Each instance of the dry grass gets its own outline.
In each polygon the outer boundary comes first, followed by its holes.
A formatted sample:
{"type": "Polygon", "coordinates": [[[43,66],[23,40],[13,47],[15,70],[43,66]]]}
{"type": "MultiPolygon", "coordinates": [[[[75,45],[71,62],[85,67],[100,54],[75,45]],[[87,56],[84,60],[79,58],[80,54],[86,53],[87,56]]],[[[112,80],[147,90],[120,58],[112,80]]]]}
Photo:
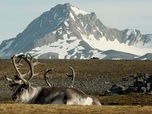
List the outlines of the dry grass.
{"type": "Polygon", "coordinates": [[[131,93],[133,94],[123,95],[107,96],[102,96],[97,98],[101,100],[99,101],[104,105],[128,105],[137,106],[135,105],[148,106],[146,105],[152,106],[152,95],[146,95],[135,93],[131,93]]]}
{"type": "Polygon", "coordinates": [[[1,104],[0,107],[0,113],[7,114],[11,113],[12,114],[19,114],[17,113],[24,114],[40,114],[38,113],[45,114],[78,114],[138,114],[151,114],[152,112],[152,107],[150,106],[143,106],[145,107],[137,106],[84,106],[68,105],[70,106],[64,105],[34,105],[16,104],[1,104]]]}

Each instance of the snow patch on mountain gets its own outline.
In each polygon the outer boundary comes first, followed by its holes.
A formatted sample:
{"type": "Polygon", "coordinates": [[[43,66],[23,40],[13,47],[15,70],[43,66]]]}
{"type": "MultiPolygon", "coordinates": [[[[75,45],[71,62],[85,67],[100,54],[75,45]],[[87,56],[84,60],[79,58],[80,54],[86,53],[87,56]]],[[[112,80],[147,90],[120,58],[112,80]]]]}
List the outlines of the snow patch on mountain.
{"type": "MultiPolygon", "coordinates": [[[[30,50],[30,53],[33,53],[37,55],[40,55],[44,54],[48,52],[57,53],[59,54],[59,58],[64,59],[66,55],[68,55],[67,51],[74,49],[75,53],[78,52],[80,51],[78,50],[83,50],[84,48],[80,46],[78,46],[80,41],[79,39],[78,41],[76,37],[70,37],[70,39],[69,39],[65,36],[64,35],[64,39],[60,39],[56,42],[46,45],[39,47],[34,48],[31,52],[30,50]]],[[[36,56],[38,57],[40,56],[36,56]]]]}
{"type": "MultiPolygon", "coordinates": [[[[141,48],[141,45],[143,44],[139,44],[143,42],[141,42],[137,44],[135,45],[137,46],[131,45],[133,46],[128,46],[126,42],[126,45],[125,43],[121,43],[116,39],[113,40],[115,41],[106,40],[108,39],[104,36],[98,40],[93,36],[95,35],[90,35],[87,37],[83,37],[83,40],[88,43],[88,44],[94,48],[101,50],[106,50],[104,51],[109,50],[110,50],[114,49],[118,51],[127,52],[128,52],[129,49],[129,53],[135,54],[138,55],[143,55],[146,53],[144,52],[149,53],[151,53],[152,52],[152,48],[148,48],[148,45],[147,48],[141,48]]],[[[151,46],[152,42],[149,42],[149,46],[151,46]]]]}
{"type": "Polygon", "coordinates": [[[85,11],[73,6],[71,6],[71,8],[74,12],[76,15],[83,14],[81,15],[86,15],[91,13],[85,11]]]}

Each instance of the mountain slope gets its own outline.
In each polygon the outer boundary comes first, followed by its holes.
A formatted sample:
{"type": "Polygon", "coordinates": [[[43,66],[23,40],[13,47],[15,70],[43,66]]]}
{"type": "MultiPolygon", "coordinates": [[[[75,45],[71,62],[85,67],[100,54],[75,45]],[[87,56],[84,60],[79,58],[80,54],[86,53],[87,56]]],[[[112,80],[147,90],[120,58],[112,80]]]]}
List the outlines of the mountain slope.
{"type": "Polygon", "coordinates": [[[152,60],[152,53],[148,53],[144,55],[136,59],[141,60],[152,60]]]}
{"type": "MultiPolygon", "coordinates": [[[[48,58],[71,59],[80,59],[91,58],[95,56],[102,59],[106,56],[103,52],[106,50],[117,50],[140,55],[144,53],[150,53],[152,50],[152,35],[142,35],[139,30],[131,30],[127,29],[123,30],[114,29],[107,27],[97,18],[95,13],[91,12],[87,12],[82,10],[67,3],[62,5],[60,4],[54,7],[49,11],[44,12],[44,13],[30,23],[24,31],[16,36],[16,38],[4,41],[2,43],[0,46],[0,57],[3,58],[11,57],[12,55],[16,54],[29,52],[34,54],[38,58],[48,58]]],[[[115,54],[119,59],[119,54],[115,54]]],[[[109,51],[113,53],[115,51],[109,51]]]]}
{"type": "Polygon", "coordinates": [[[123,60],[121,59],[126,60],[131,60],[139,58],[139,56],[133,54],[121,52],[113,50],[107,50],[109,51],[104,51],[103,54],[107,55],[102,59],[111,60],[111,59],[114,60],[123,60]]]}

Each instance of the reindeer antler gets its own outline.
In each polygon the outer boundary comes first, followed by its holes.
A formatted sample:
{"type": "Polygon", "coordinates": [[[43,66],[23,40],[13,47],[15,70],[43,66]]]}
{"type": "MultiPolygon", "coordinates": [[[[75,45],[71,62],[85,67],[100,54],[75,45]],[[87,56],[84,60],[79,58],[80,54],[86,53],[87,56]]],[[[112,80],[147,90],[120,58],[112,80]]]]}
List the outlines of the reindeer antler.
{"type": "Polygon", "coordinates": [[[48,81],[49,80],[46,80],[50,78],[46,75],[54,69],[49,69],[44,73],[44,77],[45,81],[49,87],[53,87],[52,86],[48,81]]]}
{"type": "MultiPolygon", "coordinates": [[[[71,68],[72,74],[70,74],[66,73],[66,74],[68,77],[72,77],[72,84],[69,86],[73,88],[75,79],[75,72],[73,68],[74,67],[70,67],[69,65],[70,70],[71,68]]],[[[49,87],[53,87],[52,86],[49,82],[48,83],[49,77],[46,75],[54,69],[49,69],[44,73],[44,77],[45,81],[49,87]]]]}
{"type": "MultiPolygon", "coordinates": [[[[23,78],[25,75],[24,73],[24,75],[22,74],[21,73],[19,70],[18,66],[20,65],[16,63],[17,56],[16,58],[15,54],[13,57],[11,57],[13,65],[16,71],[17,75],[22,81],[26,83],[28,81],[23,78]]],[[[20,60],[19,59],[19,61],[20,61],[20,60]]]]}
{"type": "Polygon", "coordinates": [[[29,81],[36,75],[38,74],[34,74],[34,68],[33,68],[36,64],[37,66],[37,62],[33,63],[33,59],[34,60],[32,56],[28,53],[29,54],[24,55],[20,55],[16,57],[17,56],[13,56],[12,59],[11,57],[13,65],[17,73],[17,76],[25,83],[31,82],[29,81]],[[18,67],[20,64],[21,59],[23,59],[28,65],[30,69],[30,76],[28,80],[24,79],[24,78],[28,73],[29,75],[29,72],[24,74],[23,74],[20,72],[18,67]],[[16,63],[16,60],[18,57],[19,59],[18,63],[16,63]]]}
{"type": "Polygon", "coordinates": [[[66,74],[68,77],[72,77],[72,84],[69,86],[73,88],[75,79],[75,72],[73,67],[69,66],[70,70],[71,68],[72,74],[70,74],[66,73],[66,74]]]}

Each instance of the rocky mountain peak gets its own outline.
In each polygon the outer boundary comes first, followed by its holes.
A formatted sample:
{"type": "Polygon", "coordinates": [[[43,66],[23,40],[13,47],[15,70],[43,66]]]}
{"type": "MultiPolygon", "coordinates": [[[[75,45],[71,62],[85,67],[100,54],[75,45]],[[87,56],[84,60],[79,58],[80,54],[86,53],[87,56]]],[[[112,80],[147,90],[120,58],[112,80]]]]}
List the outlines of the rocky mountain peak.
{"type": "Polygon", "coordinates": [[[81,59],[94,57],[94,56],[102,59],[105,58],[109,58],[113,57],[121,59],[119,56],[123,54],[123,58],[127,59],[128,58],[130,59],[136,57],[135,52],[145,52],[150,53],[152,50],[152,35],[142,35],[139,30],[126,29],[124,30],[119,30],[115,28],[111,28],[107,27],[99,20],[94,12],[90,12],[84,11],[68,3],[65,4],[59,4],[47,11],[32,21],[23,32],[18,34],[15,38],[9,40],[3,41],[0,47],[0,57],[10,57],[15,54],[31,52],[33,55],[37,55],[37,58],[48,58],[71,59],[81,59]],[[108,51],[108,54],[103,52],[108,50],[114,50],[112,51],[108,51]],[[111,56],[114,52],[116,56],[111,56]],[[129,53],[134,53],[132,55],[127,54],[129,53]],[[122,52],[128,52],[126,53],[120,53],[122,52]],[[109,57],[105,56],[109,55],[109,57]]]}

